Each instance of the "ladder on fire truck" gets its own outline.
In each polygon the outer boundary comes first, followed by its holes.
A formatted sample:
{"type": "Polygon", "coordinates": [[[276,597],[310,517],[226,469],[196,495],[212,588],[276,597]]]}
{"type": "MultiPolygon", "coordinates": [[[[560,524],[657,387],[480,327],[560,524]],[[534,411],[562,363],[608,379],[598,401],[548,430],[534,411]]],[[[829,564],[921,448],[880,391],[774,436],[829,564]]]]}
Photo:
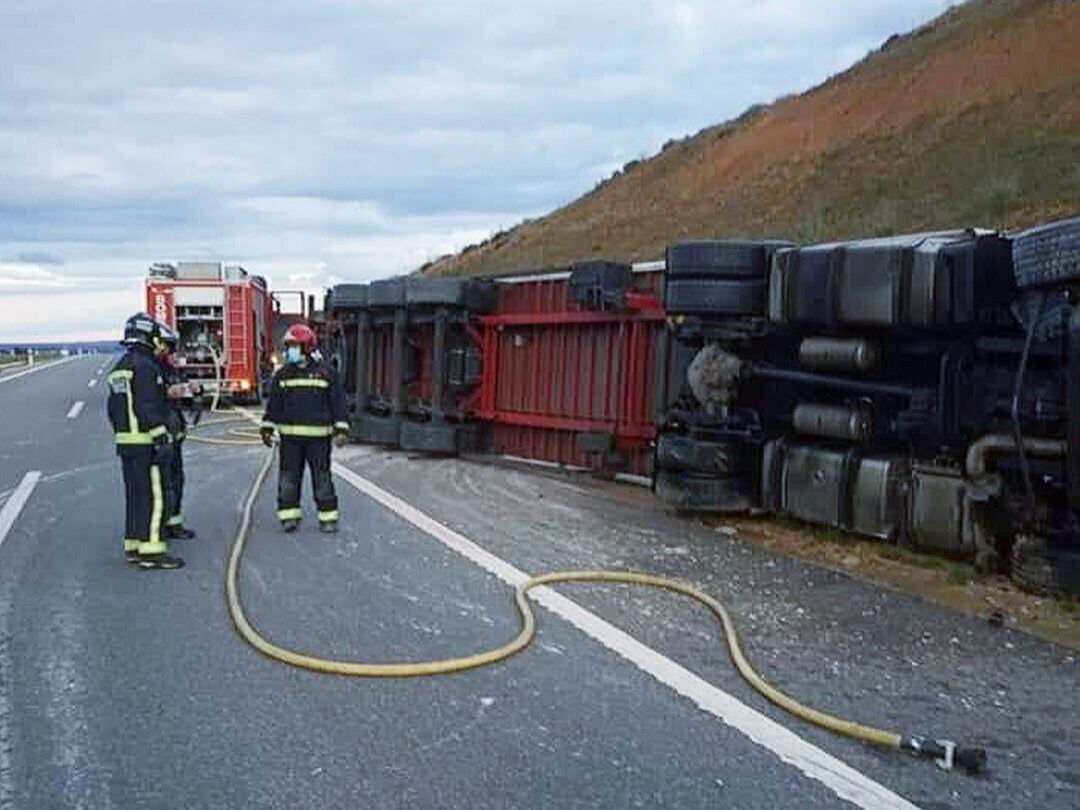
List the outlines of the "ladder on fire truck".
{"type": "Polygon", "coordinates": [[[226,376],[230,378],[242,373],[246,362],[249,343],[248,325],[249,315],[245,293],[248,292],[244,284],[226,283],[226,355],[226,376]]]}

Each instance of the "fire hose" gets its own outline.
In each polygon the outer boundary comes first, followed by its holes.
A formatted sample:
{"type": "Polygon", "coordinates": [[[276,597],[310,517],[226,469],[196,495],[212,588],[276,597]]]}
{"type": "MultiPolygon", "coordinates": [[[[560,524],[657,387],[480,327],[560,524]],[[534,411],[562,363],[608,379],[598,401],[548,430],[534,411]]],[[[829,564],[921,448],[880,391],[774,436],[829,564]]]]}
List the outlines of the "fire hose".
{"type": "MultiPolygon", "coordinates": [[[[231,548],[225,574],[226,597],[231,618],[240,636],[259,652],[281,663],[322,673],[369,678],[400,678],[449,674],[496,663],[525,650],[536,637],[536,620],[527,594],[534,588],[563,583],[613,583],[648,587],[673,592],[690,598],[707,608],[720,623],[732,663],[746,682],[761,695],[793,716],[837,734],[934,761],[945,770],[957,768],[974,775],[986,768],[986,752],[983,748],[961,746],[952,741],[919,735],[906,735],[858,723],[809,707],[767,682],[752,665],[743,650],[732,616],[722,602],[689,582],[630,571],[586,570],[557,571],[534,576],[515,587],[514,601],[519,617],[519,632],[513,639],[495,648],[457,657],[425,661],[381,663],[330,659],[297,652],[274,643],[259,632],[248,619],[240,594],[239,578],[244,552],[250,537],[254,507],[275,458],[271,450],[265,458],[245,498],[240,524],[231,548]]],[[[234,429],[224,438],[192,436],[194,440],[212,444],[249,445],[259,444],[259,433],[234,429]]],[[[206,425],[248,420],[248,416],[213,420],[206,425]]]]}

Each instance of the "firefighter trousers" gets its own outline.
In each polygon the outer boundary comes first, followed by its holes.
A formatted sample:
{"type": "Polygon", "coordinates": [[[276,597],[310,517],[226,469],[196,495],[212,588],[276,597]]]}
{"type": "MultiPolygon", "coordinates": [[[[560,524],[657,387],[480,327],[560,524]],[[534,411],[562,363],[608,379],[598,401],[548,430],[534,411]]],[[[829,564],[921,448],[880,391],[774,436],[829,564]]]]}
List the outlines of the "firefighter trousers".
{"type": "Polygon", "coordinates": [[[305,465],[310,469],[314,496],[320,522],[338,521],[338,502],[333,483],[331,471],[331,441],[330,437],[304,438],[282,435],[279,446],[278,518],[283,521],[297,519],[303,515],[300,504],[302,482],[305,465]]]}
{"type": "Polygon", "coordinates": [[[166,553],[167,546],[162,536],[165,510],[165,499],[158,448],[151,446],[119,446],[117,451],[121,460],[125,492],[125,533],[124,546],[125,552],[146,555],[166,553]]]}
{"type": "Polygon", "coordinates": [[[183,439],[175,439],[169,444],[159,446],[158,452],[166,506],[165,517],[165,525],[171,527],[183,526],[182,505],[184,485],[183,444],[183,439]]]}

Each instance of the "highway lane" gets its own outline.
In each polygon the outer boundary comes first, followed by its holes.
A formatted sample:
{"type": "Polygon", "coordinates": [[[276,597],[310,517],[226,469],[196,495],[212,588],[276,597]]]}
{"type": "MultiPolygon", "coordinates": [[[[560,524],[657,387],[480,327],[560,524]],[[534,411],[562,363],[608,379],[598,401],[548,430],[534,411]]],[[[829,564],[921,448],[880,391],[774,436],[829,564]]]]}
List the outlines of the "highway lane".
{"type": "Polygon", "coordinates": [[[55,471],[97,462],[102,458],[101,429],[104,416],[104,395],[101,381],[103,372],[116,359],[110,355],[87,355],[37,367],[28,373],[0,377],[0,498],[18,484],[29,464],[37,464],[36,469],[55,471]],[[75,404],[80,401],[85,404],[76,418],[68,419],[67,415],[75,404]],[[83,432],[83,425],[94,423],[93,431],[83,432]]]}
{"type": "MultiPolygon", "coordinates": [[[[544,610],[538,645],[503,665],[451,677],[413,681],[358,681],[297,671],[266,660],[240,643],[229,626],[220,581],[242,494],[262,457],[261,449],[189,446],[189,519],[201,538],[176,548],[190,563],[180,572],[135,572],[121,563],[120,476],[99,402],[70,421],[66,415],[95,368],[73,360],[73,375],[60,368],[29,377],[18,398],[40,406],[8,410],[7,436],[39,436],[1,464],[9,481],[38,468],[44,475],[0,551],[0,789],[0,807],[849,807],[831,791],[544,610]]],[[[906,645],[904,625],[923,622],[934,629],[964,624],[944,611],[755,553],[711,557],[699,530],[640,504],[633,493],[458,461],[433,461],[352,448],[341,456],[350,466],[527,570],[596,563],[677,573],[717,585],[761,579],[736,591],[750,646],[771,676],[834,708],[858,709],[862,719],[923,720],[941,731],[977,732],[980,718],[933,696],[964,668],[965,655],[952,654],[940,666],[919,650],[920,678],[896,669],[896,697],[877,690],[889,668],[868,671],[859,661],[879,642],[887,658],[906,645]],[[835,661],[840,629],[818,638],[803,625],[792,637],[782,621],[799,603],[815,618],[830,614],[863,644],[840,647],[851,660],[835,661]],[[901,614],[887,629],[896,642],[866,636],[884,611],[901,614]]],[[[307,524],[295,537],[276,532],[271,492],[263,495],[242,586],[253,620],[272,637],[311,652],[378,659],[441,656],[501,641],[516,629],[506,590],[496,579],[361,494],[341,483],[343,534],[327,539],[307,524]]],[[[574,598],[922,807],[1025,806],[1063,807],[1075,727],[1066,726],[1057,758],[1032,726],[1040,717],[1024,718],[1018,742],[995,721],[999,758],[1020,750],[1044,770],[1039,785],[1021,762],[1009,765],[1007,781],[973,781],[818,734],[756,700],[729,670],[713,628],[665,596],[572,590],[574,598]]],[[[1028,674],[1032,705],[1075,700],[1075,669],[1056,648],[1009,634],[1024,658],[1041,669],[1028,674]]],[[[968,663],[985,670],[993,665],[968,648],[989,641],[967,626],[960,628],[968,663]]],[[[965,675],[977,684],[996,674],[983,670],[965,675]]],[[[1001,670],[1002,679],[1026,674],[1016,666],[1001,670]]],[[[1044,724],[1054,716],[1039,705],[1044,724]]]]}
{"type": "MultiPolygon", "coordinates": [[[[215,806],[356,806],[357,800],[387,806],[536,806],[605,806],[661,798],[677,807],[710,804],[722,788],[772,804],[795,795],[810,806],[835,807],[834,796],[581,638],[568,627],[550,628],[537,655],[464,678],[373,684],[299,673],[258,657],[232,635],[220,596],[220,575],[240,496],[262,451],[192,447],[191,517],[204,536],[184,550],[190,565],[180,573],[135,572],[119,562],[119,478],[114,459],[58,472],[63,460],[50,445],[47,456],[25,460],[47,472],[7,543],[0,565],[6,725],[5,781],[14,806],[210,807],[215,806]],[[716,749],[735,752],[743,764],[721,781],[714,768],[716,749]]],[[[349,490],[342,491],[348,529],[330,540],[309,529],[291,538],[277,533],[269,495],[261,503],[258,542],[245,578],[257,621],[304,646],[341,653],[423,656],[496,641],[514,630],[503,590],[479,571],[349,490]],[[486,607],[480,616],[460,608],[465,603],[486,607]],[[384,587],[399,576],[404,593],[384,587]]],[[[104,424],[86,424],[85,445],[107,450],[104,424]]],[[[83,461],[84,445],[73,441],[68,462],[83,461]]]]}

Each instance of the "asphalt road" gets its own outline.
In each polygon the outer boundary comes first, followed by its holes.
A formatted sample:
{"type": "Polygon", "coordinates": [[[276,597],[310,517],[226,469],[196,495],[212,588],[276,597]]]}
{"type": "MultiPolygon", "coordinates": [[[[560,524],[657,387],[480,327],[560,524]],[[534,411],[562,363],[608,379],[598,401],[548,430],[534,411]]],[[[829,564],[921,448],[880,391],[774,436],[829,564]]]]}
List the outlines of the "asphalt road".
{"type": "Polygon", "coordinates": [[[0,383],[0,533],[27,473],[41,473],[0,545],[0,808],[356,808],[788,807],[1073,808],[1080,793],[1080,670],[1071,652],[826,570],[771,556],[744,541],[665,514],[643,490],[503,465],[419,458],[356,447],[337,455],[343,467],[425,514],[389,509],[339,478],[343,531],[333,538],[319,535],[309,519],[295,536],[277,532],[271,491],[262,495],[241,584],[250,617],[274,641],[311,653],[369,660],[424,659],[477,650],[514,635],[516,620],[504,582],[450,546],[466,540],[528,574],[559,568],[629,568],[693,579],[730,602],[749,653],[767,677],[813,705],[872,724],[946,736],[989,749],[991,772],[978,780],[837,737],[792,719],[752,692],[732,670],[711,619],[672,596],[623,587],[560,587],[581,612],[540,610],[537,644],[506,663],[454,676],[413,680],[358,680],[299,671],[265,659],[233,633],[223,600],[222,576],[243,496],[264,455],[261,449],[189,445],[186,514],[199,539],[174,547],[189,563],[178,572],[140,572],[123,565],[120,474],[104,415],[100,375],[107,358],[90,356],[0,383]]]}

